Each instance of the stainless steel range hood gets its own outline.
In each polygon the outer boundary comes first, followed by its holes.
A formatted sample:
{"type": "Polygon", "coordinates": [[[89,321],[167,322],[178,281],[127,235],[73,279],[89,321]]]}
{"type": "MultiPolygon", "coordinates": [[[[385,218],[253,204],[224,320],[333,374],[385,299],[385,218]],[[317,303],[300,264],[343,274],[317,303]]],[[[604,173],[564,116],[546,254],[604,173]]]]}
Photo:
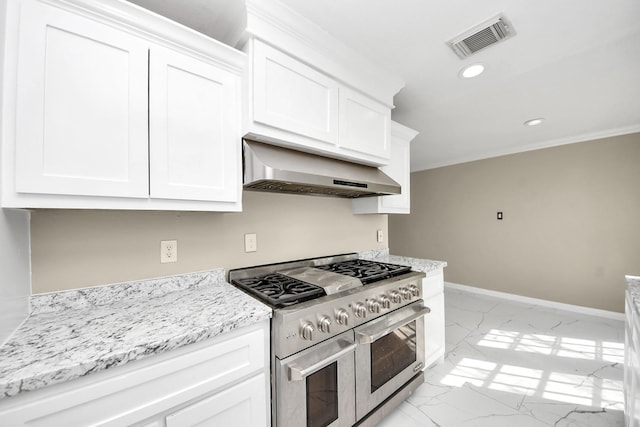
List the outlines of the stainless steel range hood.
{"type": "Polygon", "coordinates": [[[399,184],[377,168],[280,147],[249,140],[245,138],[243,143],[244,159],[244,186],[246,190],[352,198],[399,194],[401,189],[399,184]]]}

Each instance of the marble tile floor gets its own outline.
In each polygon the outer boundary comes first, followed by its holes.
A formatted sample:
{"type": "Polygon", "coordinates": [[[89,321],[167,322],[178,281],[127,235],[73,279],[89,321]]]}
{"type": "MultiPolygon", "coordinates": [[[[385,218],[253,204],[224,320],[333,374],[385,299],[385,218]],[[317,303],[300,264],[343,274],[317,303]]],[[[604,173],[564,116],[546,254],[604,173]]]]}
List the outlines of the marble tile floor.
{"type": "Polygon", "coordinates": [[[380,423],[378,427],[502,427],[556,426],[561,427],[624,426],[623,404],[624,322],[521,303],[455,290],[445,290],[446,350],[444,362],[426,371],[426,383],[380,423]]]}

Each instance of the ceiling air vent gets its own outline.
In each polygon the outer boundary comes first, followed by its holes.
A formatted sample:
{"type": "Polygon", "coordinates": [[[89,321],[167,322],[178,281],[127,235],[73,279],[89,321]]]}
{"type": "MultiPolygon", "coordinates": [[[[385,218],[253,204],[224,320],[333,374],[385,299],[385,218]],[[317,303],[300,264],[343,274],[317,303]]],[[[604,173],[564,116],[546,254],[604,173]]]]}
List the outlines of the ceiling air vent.
{"type": "Polygon", "coordinates": [[[504,17],[499,15],[479,25],[452,39],[448,43],[454,52],[462,59],[467,57],[487,47],[512,37],[515,33],[512,27],[504,17]]]}

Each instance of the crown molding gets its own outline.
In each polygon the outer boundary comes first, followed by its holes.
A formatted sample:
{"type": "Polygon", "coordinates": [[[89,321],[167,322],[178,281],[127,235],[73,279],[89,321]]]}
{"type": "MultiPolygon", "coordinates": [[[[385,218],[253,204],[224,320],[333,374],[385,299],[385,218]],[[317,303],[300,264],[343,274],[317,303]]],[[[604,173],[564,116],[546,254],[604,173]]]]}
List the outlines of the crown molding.
{"type": "Polygon", "coordinates": [[[523,147],[502,149],[489,151],[479,154],[459,157],[451,160],[447,160],[440,162],[436,162],[420,166],[419,169],[414,169],[410,172],[416,172],[481,160],[503,156],[548,148],[576,143],[585,142],[640,132],[640,124],[630,126],[615,128],[601,131],[586,133],[569,137],[547,140],[529,144],[523,147]]]}

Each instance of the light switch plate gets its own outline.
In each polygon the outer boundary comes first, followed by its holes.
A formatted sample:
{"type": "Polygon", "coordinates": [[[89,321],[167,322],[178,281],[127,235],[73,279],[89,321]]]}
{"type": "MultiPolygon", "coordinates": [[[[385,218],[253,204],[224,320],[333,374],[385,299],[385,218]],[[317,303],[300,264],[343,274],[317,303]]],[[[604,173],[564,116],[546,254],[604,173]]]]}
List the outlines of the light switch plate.
{"type": "Polygon", "coordinates": [[[244,234],[245,242],[245,252],[247,253],[252,252],[256,252],[257,250],[257,235],[254,233],[244,234]]]}

